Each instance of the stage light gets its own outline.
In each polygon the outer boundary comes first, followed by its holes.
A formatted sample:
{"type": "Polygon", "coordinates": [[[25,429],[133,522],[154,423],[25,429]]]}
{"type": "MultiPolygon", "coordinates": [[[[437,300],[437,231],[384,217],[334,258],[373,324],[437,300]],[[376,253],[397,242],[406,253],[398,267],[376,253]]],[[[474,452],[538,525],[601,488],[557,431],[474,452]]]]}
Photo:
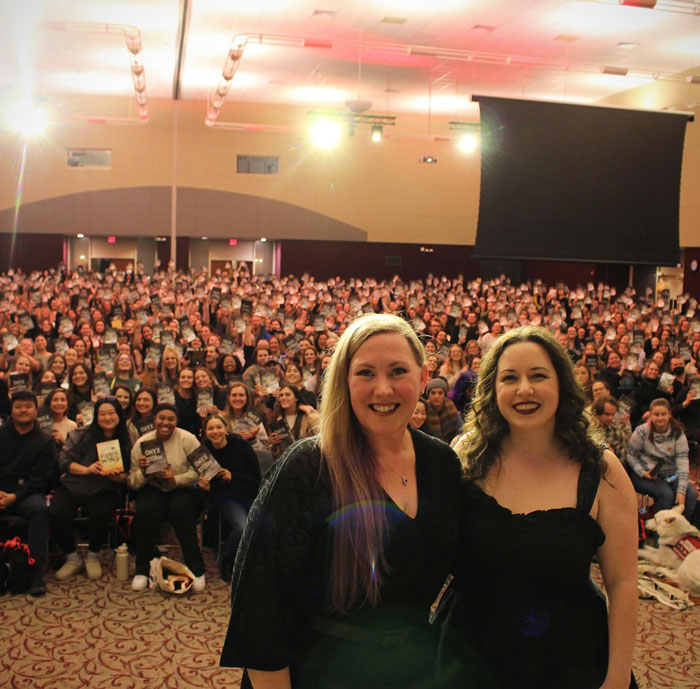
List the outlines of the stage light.
{"type": "Polygon", "coordinates": [[[458,146],[460,151],[464,153],[469,154],[474,152],[478,146],[478,140],[474,135],[466,134],[461,136],[458,142],[458,146]]]}
{"type": "Polygon", "coordinates": [[[229,241],[229,246],[236,246],[237,244],[237,239],[233,238],[230,238],[229,241]]]}
{"type": "Polygon", "coordinates": [[[261,237],[260,240],[260,242],[266,242],[267,240],[267,238],[265,237],[261,237]]]}
{"type": "Polygon", "coordinates": [[[373,125],[371,128],[371,140],[374,142],[380,142],[383,137],[383,127],[380,125],[373,125]]]}
{"type": "Polygon", "coordinates": [[[18,132],[25,138],[30,138],[41,134],[46,128],[49,122],[49,118],[47,112],[43,109],[31,103],[23,102],[16,104],[10,108],[7,114],[7,124],[9,128],[18,132]]]}
{"type": "Polygon", "coordinates": [[[82,233],[78,233],[77,235],[76,233],[76,237],[80,239],[84,238],[85,235],[82,233]]]}
{"type": "Polygon", "coordinates": [[[317,120],[310,126],[310,132],[312,143],[316,146],[325,150],[328,150],[334,147],[339,143],[341,136],[341,127],[339,123],[331,120],[317,120]]]}
{"type": "Polygon", "coordinates": [[[108,236],[107,238],[107,242],[110,244],[115,244],[116,242],[116,236],[108,236]]]}

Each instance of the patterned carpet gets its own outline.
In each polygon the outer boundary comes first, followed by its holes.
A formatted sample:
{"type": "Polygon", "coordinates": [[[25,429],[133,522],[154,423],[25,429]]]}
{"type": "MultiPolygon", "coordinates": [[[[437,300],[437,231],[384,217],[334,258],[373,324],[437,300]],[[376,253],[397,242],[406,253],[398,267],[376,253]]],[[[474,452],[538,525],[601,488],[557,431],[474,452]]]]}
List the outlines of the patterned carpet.
{"type": "MultiPolygon", "coordinates": [[[[154,688],[181,689],[239,687],[240,671],[218,668],[218,659],[228,619],[228,586],[218,578],[207,550],[207,587],[204,593],[172,596],[156,591],[133,593],[127,583],[118,582],[109,568],[112,556],[106,556],[103,562],[105,573],[100,581],[93,582],[80,575],[71,583],[59,583],[49,578],[47,596],[34,600],[27,596],[5,596],[0,599],[0,682],[1,688],[44,689],[137,689],[154,688]]],[[[641,689],[687,689],[700,687],[700,605],[683,612],[676,612],[656,602],[641,601],[635,661],[635,672],[641,689]]],[[[179,559],[175,548],[171,556],[179,559]]]]}

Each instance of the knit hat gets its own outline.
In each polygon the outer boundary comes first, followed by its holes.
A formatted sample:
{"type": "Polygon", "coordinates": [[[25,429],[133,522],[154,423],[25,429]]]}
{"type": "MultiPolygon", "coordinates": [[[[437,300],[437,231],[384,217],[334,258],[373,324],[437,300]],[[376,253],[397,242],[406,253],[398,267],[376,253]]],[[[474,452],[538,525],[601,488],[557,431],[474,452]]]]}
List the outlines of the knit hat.
{"type": "Polygon", "coordinates": [[[428,381],[425,390],[426,396],[430,391],[430,390],[435,388],[439,388],[443,390],[446,395],[449,389],[447,382],[443,377],[439,377],[439,376],[428,381]]]}

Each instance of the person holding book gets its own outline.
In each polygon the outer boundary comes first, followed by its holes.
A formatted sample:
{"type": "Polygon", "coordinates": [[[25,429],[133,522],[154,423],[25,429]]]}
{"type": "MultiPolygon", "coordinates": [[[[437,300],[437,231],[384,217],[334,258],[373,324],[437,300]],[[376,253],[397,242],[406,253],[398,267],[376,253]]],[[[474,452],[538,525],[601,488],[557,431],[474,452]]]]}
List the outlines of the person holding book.
{"type": "Polygon", "coordinates": [[[674,505],[684,505],[684,516],[690,521],[693,516],[697,502],[697,494],[689,478],[688,442],[682,425],[671,416],[671,409],[668,400],[664,398],[657,398],[651,402],[649,421],[638,426],[631,435],[627,447],[627,463],[628,471],[636,492],[653,497],[655,511],[670,509],[674,505]]]}
{"type": "MultiPolygon", "coordinates": [[[[197,436],[199,435],[201,428],[201,417],[197,412],[197,402],[194,384],[194,372],[190,367],[185,367],[179,370],[177,378],[177,383],[173,391],[174,403],[178,411],[178,426],[197,436]]],[[[160,391],[159,394],[159,402],[167,401],[160,398],[160,391]]]]}
{"type": "Polygon", "coordinates": [[[124,352],[120,352],[115,359],[113,366],[114,375],[110,383],[110,389],[114,392],[116,385],[121,384],[128,385],[134,394],[141,385],[141,381],[137,378],[136,365],[133,358],[130,354],[124,352]]]}
{"type": "Polygon", "coordinates": [[[150,561],[154,557],[159,534],[159,524],[165,518],[172,524],[182,549],[185,563],[195,576],[192,588],[195,592],[205,590],[205,568],[197,538],[196,522],[202,507],[202,495],[195,489],[199,476],[186,457],[200,447],[198,439],[191,433],[178,426],[178,411],[176,405],[160,403],[154,408],[154,421],[155,429],[139,438],[132,449],[128,485],[134,492],[136,511],[133,528],[136,551],[136,571],[132,583],[132,591],[142,591],[149,586],[150,561]]]}
{"type": "Polygon", "coordinates": [[[66,378],[67,365],[66,364],[65,357],[60,352],[54,352],[48,361],[47,369],[53,372],[56,378],[57,384],[67,389],[68,385],[66,378]]]}
{"type": "Polygon", "coordinates": [[[177,350],[171,346],[166,346],[163,350],[161,361],[160,378],[161,382],[168,382],[173,386],[177,384],[179,376],[179,372],[181,367],[181,359],[177,350]]]}
{"type": "Polygon", "coordinates": [[[144,386],[138,392],[134,400],[134,408],[131,417],[127,422],[127,426],[133,444],[142,435],[155,429],[153,417],[153,410],[158,402],[156,391],[149,387],[144,386]]]}
{"type": "Polygon", "coordinates": [[[59,449],[64,445],[70,432],[77,429],[77,424],[67,416],[68,410],[68,401],[67,392],[62,388],[55,388],[45,397],[44,406],[50,412],[53,422],[53,427],[52,436],[59,449]]]}
{"type": "Polygon", "coordinates": [[[11,394],[13,389],[17,390],[24,389],[33,390],[34,386],[34,380],[30,358],[24,354],[21,353],[16,355],[12,361],[9,371],[9,385],[11,394]]]}
{"type": "Polygon", "coordinates": [[[312,406],[305,404],[301,396],[301,392],[298,388],[284,384],[280,389],[272,414],[272,420],[269,425],[269,436],[272,454],[275,459],[281,456],[285,449],[297,440],[315,435],[318,431],[321,419],[319,414],[312,406]]]}
{"type": "MultiPolygon", "coordinates": [[[[340,337],[326,373],[322,398],[320,436],[297,442],[265,475],[240,544],[233,573],[231,618],[221,660],[222,666],[247,668],[241,686],[268,689],[381,687],[385,689],[439,688],[449,685],[434,675],[441,624],[429,625],[430,605],[436,602],[456,563],[460,467],[457,458],[447,445],[407,426],[425,382],[424,349],[410,325],[398,317],[385,314],[367,314],[350,325],[340,337]]],[[[292,388],[281,388],[280,401],[288,394],[296,400],[292,388]]]]}
{"type": "Polygon", "coordinates": [[[94,393],[92,387],[92,375],[89,369],[82,364],[76,362],[69,370],[67,377],[69,383],[68,392],[69,409],[68,414],[69,418],[76,421],[80,426],[83,421],[83,413],[84,405],[90,405],[94,403],[95,399],[94,393]]]}
{"type": "Polygon", "coordinates": [[[89,426],[70,432],[59,456],[59,467],[62,472],[59,486],[53,495],[49,509],[49,516],[52,536],[66,556],[66,561],[56,574],[58,581],[67,581],[85,568],[88,578],[97,580],[103,575],[98,555],[102,547],[107,541],[109,523],[116,510],[123,501],[122,487],[125,483],[130,464],[131,441],[127,430],[125,417],[122,407],[115,398],[104,398],[96,402],[93,421],[89,426]],[[79,507],[88,519],[88,553],[85,561],[77,554],[73,526],[73,520],[79,507]]]}
{"type": "MultiPolygon", "coordinates": [[[[299,396],[303,404],[316,408],[317,406],[317,400],[316,395],[304,386],[302,370],[299,365],[292,361],[287,361],[284,371],[283,384],[294,388],[299,392],[299,396]]],[[[304,352],[304,357],[307,351],[314,351],[308,347],[304,352]]]]}
{"type": "Polygon", "coordinates": [[[198,486],[209,493],[210,499],[229,528],[229,533],[222,547],[219,569],[223,581],[230,581],[236,552],[247,521],[248,513],[261,483],[261,472],[257,457],[250,444],[245,440],[228,432],[226,419],[219,413],[208,416],[204,423],[205,444],[221,468],[218,475],[211,479],[201,476],[198,481],[198,486]]]}
{"type": "Polygon", "coordinates": [[[223,411],[223,415],[227,422],[228,431],[235,433],[245,440],[249,442],[255,451],[270,451],[270,442],[267,432],[258,412],[255,408],[251,391],[243,382],[233,382],[228,389],[226,404],[223,411]]]}
{"type": "Polygon", "coordinates": [[[212,371],[204,366],[197,366],[194,370],[195,395],[197,399],[197,411],[201,418],[203,419],[210,414],[219,412],[225,407],[226,395],[225,389],[218,382],[212,371]]]}

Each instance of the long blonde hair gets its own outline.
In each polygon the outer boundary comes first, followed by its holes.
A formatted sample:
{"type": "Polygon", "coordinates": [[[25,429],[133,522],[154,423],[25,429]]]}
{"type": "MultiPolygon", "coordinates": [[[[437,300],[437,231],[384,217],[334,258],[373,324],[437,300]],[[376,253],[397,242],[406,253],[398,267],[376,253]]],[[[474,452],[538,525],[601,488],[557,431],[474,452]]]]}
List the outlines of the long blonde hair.
{"type": "Polygon", "coordinates": [[[325,373],[322,387],[320,437],[322,460],[328,471],[333,490],[335,514],[333,520],[333,550],[330,575],[331,587],[331,604],[337,611],[346,611],[359,602],[376,605],[380,599],[382,574],[387,569],[383,549],[386,526],[381,487],[376,479],[376,458],[352,409],[348,384],[348,376],[351,360],[365,341],[377,334],[399,334],[406,339],[419,366],[423,366],[425,351],[410,325],[397,316],[386,314],[369,314],[356,319],[340,337],[325,373]]]}

